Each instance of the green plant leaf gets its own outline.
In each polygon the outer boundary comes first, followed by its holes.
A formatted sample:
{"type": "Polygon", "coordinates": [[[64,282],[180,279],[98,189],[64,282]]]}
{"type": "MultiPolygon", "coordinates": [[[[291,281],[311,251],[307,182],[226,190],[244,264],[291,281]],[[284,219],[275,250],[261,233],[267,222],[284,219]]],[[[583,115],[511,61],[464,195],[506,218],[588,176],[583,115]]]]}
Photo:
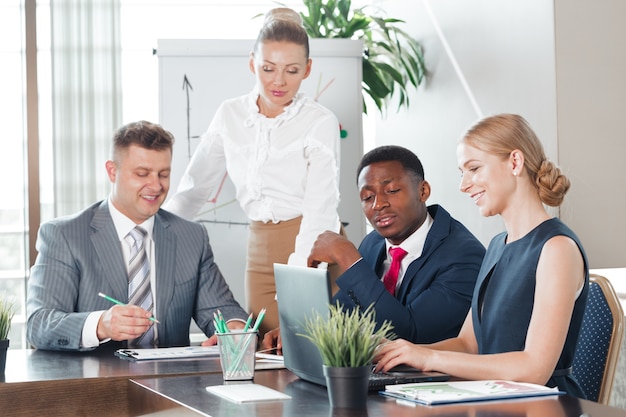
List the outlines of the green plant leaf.
{"type": "MultiPolygon", "coordinates": [[[[383,73],[387,77],[391,77],[395,82],[401,86],[404,84],[403,76],[401,72],[397,70],[392,66],[386,63],[382,62],[380,63],[373,63],[377,70],[377,71],[383,73]]],[[[386,84],[389,85],[389,83],[386,84]]]]}
{"type": "Polygon", "coordinates": [[[351,7],[351,0],[339,0],[337,4],[337,8],[339,12],[340,15],[346,20],[348,20],[348,15],[350,11],[351,7]]]}
{"type": "Polygon", "coordinates": [[[345,310],[338,302],[336,305],[329,305],[329,315],[327,319],[323,318],[319,313],[314,312],[304,320],[303,326],[305,333],[298,335],[308,339],[318,348],[324,364],[328,366],[341,367],[352,367],[370,365],[375,355],[375,349],[383,340],[394,338],[392,331],[393,327],[388,321],[384,321],[376,331],[377,324],[375,317],[375,312],[372,305],[364,311],[357,309],[345,310]]]}
{"type": "Polygon", "coordinates": [[[15,313],[17,307],[15,301],[8,297],[0,294],[0,340],[4,340],[8,338],[8,335],[11,327],[11,323],[15,313]]]}
{"type": "Polygon", "coordinates": [[[390,92],[390,91],[385,82],[384,78],[384,74],[381,74],[375,63],[369,61],[364,59],[363,64],[363,81],[367,86],[367,87],[380,97],[381,99],[385,99],[390,92]]]}

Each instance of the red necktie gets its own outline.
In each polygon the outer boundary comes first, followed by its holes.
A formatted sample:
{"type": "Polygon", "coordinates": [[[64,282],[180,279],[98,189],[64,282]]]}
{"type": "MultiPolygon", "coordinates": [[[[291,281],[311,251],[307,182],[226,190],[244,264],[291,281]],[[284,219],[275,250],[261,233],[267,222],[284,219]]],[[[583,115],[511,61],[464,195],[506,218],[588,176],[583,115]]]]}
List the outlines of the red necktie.
{"type": "Polygon", "coordinates": [[[383,281],[385,287],[391,294],[395,296],[396,285],[399,275],[400,268],[402,259],[407,255],[406,251],[399,247],[391,248],[389,250],[392,259],[391,264],[389,271],[385,275],[383,281]]]}

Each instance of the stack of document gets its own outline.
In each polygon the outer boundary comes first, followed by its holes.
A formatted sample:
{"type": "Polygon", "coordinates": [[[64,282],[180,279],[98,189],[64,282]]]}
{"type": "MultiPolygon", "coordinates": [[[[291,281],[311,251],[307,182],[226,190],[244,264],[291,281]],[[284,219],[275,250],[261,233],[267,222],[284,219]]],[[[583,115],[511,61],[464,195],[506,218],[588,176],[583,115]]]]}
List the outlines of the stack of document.
{"type": "Polygon", "coordinates": [[[513,398],[565,394],[555,388],[551,388],[541,385],[499,380],[485,380],[483,381],[456,381],[429,383],[416,383],[392,385],[386,386],[384,391],[380,391],[381,395],[392,397],[401,400],[427,405],[446,404],[476,401],[497,400],[513,398]]]}
{"type": "Polygon", "coordinates": [[[218,346],[190,346],[186,347],[159,348],[125,349],[120,349],[115,352],[115,355],[121,358],[133,361],[156,360],[189,358],[210,357],[219,357],[219,350],[218,346]]]}
{"type": "Polygon", "coordinates": [[[255,370],[280,369],[285,368],[284,359],[282,355],[269,354],[264,352],[256,352],[255,356],[256,358],[255,370]]]}
{"type": "MultiPolygon", "coordinates": [[[[199,358],[214,357],[219,358],[219,346],[189,346],[187,347],[157,348],[133,349],[120,349],[115,352],[115,355],[123,359],[134,361],[165,360],[199,358]]],[[[283,356],[261,352],[257,352],[255,370],[279,369],[285,368],[283,356]]]]}

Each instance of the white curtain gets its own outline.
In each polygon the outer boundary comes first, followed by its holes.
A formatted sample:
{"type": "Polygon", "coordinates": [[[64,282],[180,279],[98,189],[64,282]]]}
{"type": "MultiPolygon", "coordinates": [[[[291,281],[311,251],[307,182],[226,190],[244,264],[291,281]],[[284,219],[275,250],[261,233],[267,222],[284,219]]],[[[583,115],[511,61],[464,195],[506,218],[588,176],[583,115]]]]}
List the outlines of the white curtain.
{"type": "Polygon", "coordinates": [[[122,118],[120,15],[120,0],[51,0],[50,4],[52,40],[51,44],[52,66],[53,150],[54,154],[55,216],[73,213],[96,201],[106,197],[110,189],[104,166],[109,154],[110,144],[114,130],[120,126],[122,118]]]}

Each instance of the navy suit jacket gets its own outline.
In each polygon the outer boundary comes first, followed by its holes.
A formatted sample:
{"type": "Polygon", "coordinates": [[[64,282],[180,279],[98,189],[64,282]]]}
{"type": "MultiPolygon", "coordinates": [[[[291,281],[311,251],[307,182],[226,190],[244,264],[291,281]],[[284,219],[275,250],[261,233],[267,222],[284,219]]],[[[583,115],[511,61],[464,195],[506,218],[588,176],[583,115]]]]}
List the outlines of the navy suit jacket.
{"type": "MultiPolygon", "coordinates": [[[[112,303],[98,296],[99,291],[126,303],[128,299],[128,277],[120,242],[105,200],[91,206],[77,214],[56,219],[42,225],[39,230],[37,244],[38,255],[28,282],[27,305],[27,340],[37,348],[53,350],[90,350],[80,347],[83,325],[90,312],[109,309],[112,303]]],[[[159,347],[189,345],[189,325],[192,317],[206,335],[214,334],[213,313],[219,308],[226,320],[234,318],[247,319],[247,314],[236,301],[214,260],[206,229],[200,224],[188,221],[160,209],[155,218],[153,231],[156,259],[156,304],[158,320],[159,347]]]]}
{"type": "Polygon", "coordinates": [[[332,301],[338,301],[348,308],[366,308],[373,303],[379,325],[385,320],[392,321],[396,336],[418,343],[430,343],[457,336],[469,310],[474,287],[485,251],[484,246],[459,222],[451,217],[447,211],[438,205],[432,205],[427,208],[434,221],[426,239],[422,255],[409,265],[395,297],[386,291],[381,279],[383,263],[386,256],[385,239],[376,231],[369,233],[362,242],[359,248],[362,258],[336,280],[340,289],[332,301]]]}

